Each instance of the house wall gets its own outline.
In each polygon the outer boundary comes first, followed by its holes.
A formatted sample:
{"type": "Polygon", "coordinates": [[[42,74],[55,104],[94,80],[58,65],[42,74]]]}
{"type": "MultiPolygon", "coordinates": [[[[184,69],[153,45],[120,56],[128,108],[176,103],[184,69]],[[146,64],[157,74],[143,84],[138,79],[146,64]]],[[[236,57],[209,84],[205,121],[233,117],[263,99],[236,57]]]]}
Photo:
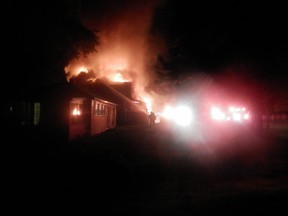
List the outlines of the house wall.
{"type": "Polygon", "coordinates": [[[73,98],[70,103],[70,109],[69,130],[69,140],[74,139],[78,137],[89,136],[90,134],[90,127],[91,129],[90,122],[91,105],[90,107],[91,101],[92,100],[80,98],[73,98]]]}
{"type": "Polygon", "coordinates": [[[108,103],[106,103],[100,100],[94,99],[91,104],[91,135],[93,135],[101,133],[107,130],[112,129],[116,127],[116,106],[112,104],[108,103]]]}
{"type": "Polygon", "coordinates": [[[70,103],[69,138],[71,140],[79,137],[88,136],[99,134],[109,129],[112,129],[116,127],[116,105],[103,100],[82,98],[73,98],[70,103]]]}
{"type": "Polygon", "coordinates": [[[116,127],[117,117],[117,111],[116,106],[108,106],[107,109],[107,123],[109,128],[111,129],[116,127]]]}
{"type": "Polygon", "coordinates": [[[19,126],[17,125],[26,126],[38,126],[40,123],[41,106],[40,102],[15,102],[10,104],[9,105],[5,113],[6,120],[4,123],[8,125],[19,126]]]}

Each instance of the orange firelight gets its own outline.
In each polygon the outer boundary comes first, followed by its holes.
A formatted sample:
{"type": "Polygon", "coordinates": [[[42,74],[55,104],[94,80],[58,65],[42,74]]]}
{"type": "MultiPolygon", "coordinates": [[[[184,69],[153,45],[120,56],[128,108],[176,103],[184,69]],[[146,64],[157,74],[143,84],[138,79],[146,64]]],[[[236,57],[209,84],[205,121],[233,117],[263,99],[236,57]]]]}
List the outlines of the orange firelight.
{"type": "Polygon", "coordinates": [[[77,71],[77,76],[82,72],[88,73],[88,69],[84,67],[80,67],[77,71]]]}
{"type": "Polygon", "coordinates": [[[150,98],[146,97],[145,99],[144,97],[144,101],[146,105],[146,109],[149,114],[152,110],[152,102],[150,98]]]}
{"type": "Polygon", "coordinates": [[[81,114],[79,109],[75,108],[74,107],[74,111],[73,109],[72,115],[77,116],[79,116],[81,114]]]}
{"type": "Polygon", "coordinates": [[[120,72],[116,73],[112,78],[112,81],[115,82],[129,82],[129,80],[124,79],[122,74],[120,72]]]}

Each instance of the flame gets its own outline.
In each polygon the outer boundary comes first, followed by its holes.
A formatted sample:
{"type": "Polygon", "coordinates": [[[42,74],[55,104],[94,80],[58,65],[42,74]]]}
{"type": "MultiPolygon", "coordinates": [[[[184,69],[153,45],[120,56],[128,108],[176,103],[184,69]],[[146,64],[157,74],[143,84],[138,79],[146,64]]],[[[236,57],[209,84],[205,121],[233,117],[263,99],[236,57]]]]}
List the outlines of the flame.
{"type": "Polygon", "coordinates": [[[149,114],[152,110],[152,102],[151,98],[145,97],[143,101],[144,101],[146,105],[146,109],[149,114]]]}
{"type": "Polygon", "coordinates": [[[81,114],[79,109],[75,108],[74,107],[74,111],[73,109],[72,115],[77,116],[79,116],[81,114]]]}
{"type": "MultiPolygon", "coordinates": [[[[149,94],[147,92],[147,87],[156,74],[153,69],[157,61],[157,56],[161,53],[164,48],[164,40],[155,36],[150,34],[152,20],[155,7],[160,3],[158,0],[150,0],[148,1],[129,1],[130,3],[118,10],[107,14],[103,13],[103,17],[98,17],[94,20],[86,21],[88,28],[94,29],[96,28],[102,30],[96,34],[99,39],[99,44],[96,48],[97,51],[86,55],[80,56],[70,61],[65,70],[67,81],[69,82],[71,78],[79,76],[80,71],[89,72],[89,76],[94,75],[95,77],[90,79],[95,80],[101,78],[107,79],[112,82],[133,82],[132,97],[138,100],[149,94]]],[[[152,103],[146,102],[148,105],[148,110],[152,110],[152,103]]]]}
{"type": "Polygon", "coordinates": [[[117,73],[113,76],[111,80],[114,82],[129,82],[132,80],[124,79],[122,74],[119,72],[117,73]]]}
{"type": "Polygon", "coordinates": [[[88,73],[88,69],[82,66],[78,68],[80,69],[77,70],[77,77],[81,72],[88,73]]]}

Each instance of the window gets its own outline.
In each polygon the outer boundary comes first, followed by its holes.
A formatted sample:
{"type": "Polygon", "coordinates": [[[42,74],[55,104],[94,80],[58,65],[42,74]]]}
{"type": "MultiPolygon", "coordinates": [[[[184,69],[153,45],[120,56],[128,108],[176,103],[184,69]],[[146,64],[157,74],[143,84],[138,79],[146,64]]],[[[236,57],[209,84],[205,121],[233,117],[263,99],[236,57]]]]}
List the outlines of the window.
{"type": "Polygon", "coordinates": [[[104,104],[101,104],[101,115],[104,115],[105,113],[105,108],[104,104]]]}
{"type": "Polygon", "coordinates": [[[75,102],[71,102],[70,105],[70,109],[71,123],[80,123],[83,119],[81,115],[82,115],[82,109],[83,111],[82,104],[75,102]]]}
{"type": "Polygon", "coordinates": [[[97,109],[96,107],[97,112],[96,110],[96,115],[100,115],[101,111],[100,110],[101,108],[99,103],[97,103],[97,109]]]}
{"type": "Polygon", "coordinates": [[[34,116],[33,120],[34,120],[33,124],[36,125],[38,125],[40,121],[40,103],[34,103],[34,116]]]}
{"type": "Polygon", "coordinates": [[[94,116],[97,115],[97,102],[95,101],[93,101],[93,114],[94,116]]]}

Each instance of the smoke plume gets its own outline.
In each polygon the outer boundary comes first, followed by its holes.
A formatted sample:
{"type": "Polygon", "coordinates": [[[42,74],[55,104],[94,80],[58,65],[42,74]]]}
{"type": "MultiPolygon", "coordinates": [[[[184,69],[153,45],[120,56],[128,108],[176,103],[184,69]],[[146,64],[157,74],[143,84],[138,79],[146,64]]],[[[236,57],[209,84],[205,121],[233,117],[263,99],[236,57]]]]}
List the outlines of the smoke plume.
{"type": "Polygon", "coordinates": [[[111,81],[128,81],[133,83],[134,98],[142,100],[148,95],[148,87],[155,77],[155,72],[154,68],[157,58],[163,47],[160,39],[150,34],[150,29],[153,17],[154,10],[160,1],[129,1],[127,0],[120,3],[113,2],[107,3],[97,10],[95,10],[95,14],[91,11],[84,16],[84,20],[89,29],[99,29],[98,35],[100,44],[96,48],[97,52],[92,53],[87,56],[72,60],[65,70],[68,81],[73,77],[78,75],[80,71],[93,71],[95,78],[106,78],[111,81]]]}

